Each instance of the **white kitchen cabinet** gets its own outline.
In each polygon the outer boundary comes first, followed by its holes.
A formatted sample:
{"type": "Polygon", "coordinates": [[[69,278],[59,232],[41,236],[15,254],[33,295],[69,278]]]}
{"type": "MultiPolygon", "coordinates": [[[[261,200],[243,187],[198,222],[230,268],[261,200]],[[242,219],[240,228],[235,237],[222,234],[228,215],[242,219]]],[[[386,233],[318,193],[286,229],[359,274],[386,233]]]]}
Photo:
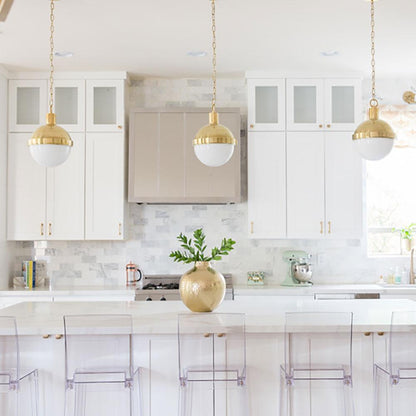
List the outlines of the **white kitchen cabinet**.
{"type": "Polygon", "coordinates": [[[285,130],[285,79],[250,79],[247,81],[248,91],[248,121],[249,131],[281,131],[285,130]]]}
{"type": "Polygon", "coordinates": [[[46,122],[47,104],[47,80],[9,80],[9,132],[29,132],[31,133],[46,122]]]}
{"type": "Polygon", "coordinates": [[[86,130],[89,132],[115,132],[124,130],[124,80],[86,80],[86,130]]]}
{"type": "Polygon", "coordinates": [[[343,131],[353,131],[361,116],[361,81],[358,79],[322,79],[313,78],[309,79],[287,79],[286,84],[287,106],[287,131],[315,131],[320,130],[343,131]]]}
{"type": "Polygon", "coordinates": [[[124,157],[124,133],[87,133],[86,140],[86,191],[85,220],[85,238],[89,240],[114,240],[123,239],[124,233],[124,174],[125,170],[124,157]]]}
{"type": "Polygon", "coordinates": [[[9,240],[41,240],[45,239],[56,240],[76,240],[83,239],[84,233],[84,162],[85,142],[83,134],[73,133],[74,146],[66,163],[54,168],[46,168],[39,165],[32,159],[27,144],[29,133],[10,133],[9,138],[8,161],[8,224],[7,235],[9,240]]]}
{"type": "Polygon", "coordinates": [[[249,236],[253,238],[286,238],[286,138],[284,132],[249,132],[248,139],[248,212],[249,236]]]}
{"type": "Polygon", "coordinates": [[[323,236],[325,232],[324,216],[325,210],[325,204],[324,181],[325,177],[324,154],[324,135],[320,132],[287,132],[287,238],[319,238],[323,236]]]}
{"type": "Polygon", "coordinates": [[[350,134],[342,132],[287,132],[287,238],[360,238],[362,233],[362,161],[358,154],[354,151],[350,134]]]}
{"type": "Polygon", "coordinates": [[[54,91],[55,95],[54,100],[54,110],[57,120],[57,124],[69,132],[85,132],[85,80],[65,80],[59,79],[54,81],[54,91]]]}

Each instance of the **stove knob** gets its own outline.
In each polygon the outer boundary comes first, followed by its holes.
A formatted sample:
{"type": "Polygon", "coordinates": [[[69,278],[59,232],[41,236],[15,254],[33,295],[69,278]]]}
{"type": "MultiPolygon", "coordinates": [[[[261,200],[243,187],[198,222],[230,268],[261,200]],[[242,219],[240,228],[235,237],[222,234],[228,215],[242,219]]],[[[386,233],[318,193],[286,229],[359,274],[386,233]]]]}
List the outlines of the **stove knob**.
{"type": "Polygon", "coordinates": [[[166,299],[163,295],[160,299],[160,301],[166,301],[166,299]]]}
{"type": "Polygon", "coordinates": [[[146,299],[146,301],[152,301],[152,299],[149,295],[146,299]]]}

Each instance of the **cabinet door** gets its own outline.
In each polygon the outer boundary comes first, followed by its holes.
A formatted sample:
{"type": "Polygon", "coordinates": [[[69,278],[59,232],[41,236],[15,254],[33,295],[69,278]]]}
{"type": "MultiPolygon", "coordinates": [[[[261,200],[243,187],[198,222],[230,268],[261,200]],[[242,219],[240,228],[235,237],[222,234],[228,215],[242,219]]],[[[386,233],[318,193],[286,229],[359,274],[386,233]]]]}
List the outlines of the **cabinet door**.
{"type": "Polygon", "coordinates": [[[285,129],[285,83],[284,79],[250,79],[247,81],[248,89],[248,121],[249,131],[280,131],[285,129]]]}
{"type": "Polygon", "coordinates": [[[248,208],[249,236],[253,238],[286,238],[286,142],[285,133],[281,132],[250,132],[248,139],[248,208]]]}
{"type": "Polygon", "coordinates": [[[361,80],[357,79],[326,79],[325,84],[325,129],[328,130],[353,132],[357,125],[362,120],[361,105],[361,80]]]}
{"type": "Polygon", "coordinates": [[[341,238],[361,238],[362,234],[362,199],[363,186],[362,159],[353,147],[350,132],[325,132],[325,189],[326,211],[326,231],[328,237],[341,238]]]}
{"type": "Polygon", "coordinates": [[[123,239],[124,217],[124,133],[88,133],[86,137],[86,197],[85,238],[91,240],[116,240],[123,239]]]}
{"type": "Polygon", "coordinates": [[[32,132],[41,125],[45,124],[47,109],[47,80],[9,80],[9,132],[32,132]]]}
{"type": "Polygon", "coordinates": [[[87,132],[91,131],[110,132],[122,131],[124,128],[124,80],[86,80],[86,128],[87,132]]]}
{"type": "Polygon", "coordinates": [[[10,240],[36,240],[45,239],[46,225],[45,227],[46,204],[46,169],[35,162],[31,156],[28,147],[27,142],[31,135],[27,133],[10,133],[8,141],[8,192],[7,203],[8,207],[7,216],[7,238],[10,240]]]}
{"type": "Polygon", "coordinates": [[[323,80],[319,79],[287,79],[286,85],[287,105],[287,130],[292,131],[307,131],[320,130],[324,128],[323,97],[323,80]]]}
{"type": "Polygon", "coordinates": [[[54,110],[56,114],[57,124],[59,125],[69,132],[83,132],[85,129],[85,80],[54,80],[55,91],[54,110]]]}
{"type": "Polygon", "coordinates": [[[325,206],[324,185],[324,132],[287,132],[287,234],[288,238],[318,238],[324,236],[324,210],[325,206]]]}
{"type": "Polygon", "coordinates": [[[69,158],[61,165],[54,168],[47,169],[47,239],[54,240],[84,240],[84,185],[85,145],[85,135],[82,133],[72,133],[71,136],[74,143],[69,158]]]}

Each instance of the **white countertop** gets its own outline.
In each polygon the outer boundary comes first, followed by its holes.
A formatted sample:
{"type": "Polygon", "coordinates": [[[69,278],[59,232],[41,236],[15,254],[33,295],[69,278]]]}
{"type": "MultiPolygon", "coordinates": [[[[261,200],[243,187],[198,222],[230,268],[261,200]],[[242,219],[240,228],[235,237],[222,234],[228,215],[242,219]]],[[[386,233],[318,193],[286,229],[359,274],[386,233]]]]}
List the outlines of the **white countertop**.
{"type": "MultiPolygon", "coordinates": [[[[63,334],[63,316],[74,314],[114,314],[127,313],[133,315],[134,327],[134,332],[138,334],[177,334],[177,313],[190,313],[181,301],[159,302],[131,302],[23,302],[0,310],[0,315],[15,316],[17,320],[19,334],[26,335],[63,334]]],[[[284,313],[288,311],[350,311],[354,313],[354,332],[365,332],[388,331],[391,312],[397,310],[416,310],[416,302],[409,300],[349,300],[335,301],[323,300],[319,301],[285,298],[249,296],[233,301],[226,301],[215,311],[221,313],[246,313],[246,328],[248,333],[276,333],[283,332],[284,313]]],[[[84,332],[89,332],[87,327],[84,332]]]]}

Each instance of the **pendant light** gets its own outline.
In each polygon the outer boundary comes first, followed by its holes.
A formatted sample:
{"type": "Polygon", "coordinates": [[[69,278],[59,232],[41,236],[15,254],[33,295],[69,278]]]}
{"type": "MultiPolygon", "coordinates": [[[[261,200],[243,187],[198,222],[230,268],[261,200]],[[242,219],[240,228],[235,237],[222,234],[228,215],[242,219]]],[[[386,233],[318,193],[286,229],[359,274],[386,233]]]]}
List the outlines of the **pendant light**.
{"type": "Polygon", "coordinates": [[[49,97],[49,112],[46,118],[46,125],[41,126],[33,133],[32,137],[28,142],[30,152],[34,160],[41,165],[47,167],[54,167],[59,165],[66,161],[69,156],[73,142],[66,130],[56,124],[56,117],[53,112],[54,92],[54,4],[54,0],[50,0],[50,53],[49,58],[50,62],[49,97]]]}
{"type": "Polygon", "coordinates": [[[209,124],[201,128],[197,133],[193,141],[194,151],[198,159],[204,164],[211,167],[217,167],[223,165],[229,161],[233,154],[234,148],[237,143],[230,130],[224,126],[218,123],[218,114],[216,111],[216,33],[215,10],[215,0],[211,0],[212,30],[212,48],[213,56],[212,60],[213,70],[212,76],[213,84],[213,91],[211,112],[209,115],[209,124]]]}
{"type": "Polygon", "coordinates": [[[371,160],[380,160],[389,154],[392,149],[395,136],[394,132],[388,123],[379,119],[379,115],[378,100],[376,99],[375,84],[375,33],[374,29],[375,25],[374,12],[374,0],[371,0],[371,56],[372,78],[372,97],[369,103],[369,109],[368,111],[369,119],[361,123],[356,129],[352,137],[355,146],[357,150],[364,159],[371,160]]]}

